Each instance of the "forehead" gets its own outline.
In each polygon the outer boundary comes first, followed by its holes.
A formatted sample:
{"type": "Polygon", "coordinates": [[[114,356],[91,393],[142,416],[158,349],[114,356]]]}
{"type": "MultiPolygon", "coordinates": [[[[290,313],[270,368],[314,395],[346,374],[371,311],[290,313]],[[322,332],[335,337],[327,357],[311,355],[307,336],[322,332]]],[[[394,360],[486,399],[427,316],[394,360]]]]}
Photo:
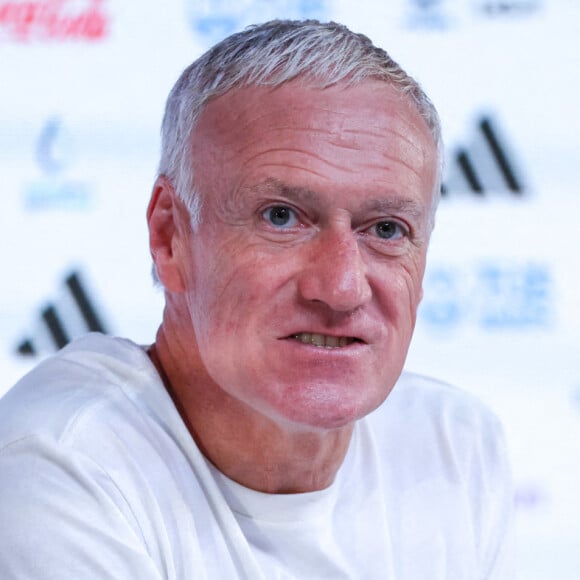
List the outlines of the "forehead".
{"type": "Polygon", "coordinates": [[[276,88],[252,87],[234,90],[210,102],[203,112],[193,133],[193,160],[196,177],[206,177],[214,183],[235,176],[250,179],[286,178],[285,174],[292,173],[292,178],[300,181],[318,180],[350,185],[356,175],[359,184],[366,182],[374,186],[379,182],[399,188],[430,189],[434,183],[436,162],[435,146],[428,127],[414,106],[394,88],[384,82],[370,81],[353,86],[339,85],[323,89],[307,87],[296,80],[276,88]]]}
{"type": "Polygon", "coordinates": [[[201,114],[194,132],[195,138],[213,137],[232,138],[245,136],[247,128],[246,123],[259,128],[277,121],[281,128],[296,122],[298,118],[308,126],[323,128],[335,132],[337,136],[348,139],[348,128],[357,128],[361,122],[369,132],[382,136],[389,130],[406,134],[412,141],[414,132],[430,137],[430,131],[414,106],[397,89],[384,82],[371,80],[355,85],[339,84],[323,89],[305,85],[298,81],[289,82],[275,88],[255,86],[236,89],[210,101],[201,114]]]}

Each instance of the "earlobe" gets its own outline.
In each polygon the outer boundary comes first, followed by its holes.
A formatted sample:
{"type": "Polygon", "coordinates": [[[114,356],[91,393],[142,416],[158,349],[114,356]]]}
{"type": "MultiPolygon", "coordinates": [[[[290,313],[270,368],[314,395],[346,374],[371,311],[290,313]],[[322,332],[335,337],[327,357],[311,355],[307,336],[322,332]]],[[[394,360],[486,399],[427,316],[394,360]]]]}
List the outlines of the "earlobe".
{"type": "Polygon", "coordinates": [[[178,218],[178,210],[174,187],[168,177],[161,175],[155,181],[150,202],[147,211],[147,219],[149,230],[150,251],[154,262],[158,278],[167,291],[181,292],[185,289],[180,265],[179,254],[175,251],[179,246],[180,229],[177,222],[178,218]]]}

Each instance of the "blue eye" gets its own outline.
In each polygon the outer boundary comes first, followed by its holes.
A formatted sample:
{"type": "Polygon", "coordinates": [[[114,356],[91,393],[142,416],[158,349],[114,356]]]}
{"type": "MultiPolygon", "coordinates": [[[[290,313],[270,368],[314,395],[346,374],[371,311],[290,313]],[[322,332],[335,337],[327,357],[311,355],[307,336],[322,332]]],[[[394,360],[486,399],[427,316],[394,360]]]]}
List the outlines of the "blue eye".
{"type": "Polygon", "coordinates": [[[273,206],[263,211],[262,216],[273,225],[280,228],[296,226],[297,218],[295,211],[286,206],[273,206]]]}
{"type": "Polygon", "coordinates": [[[389,240],[392,239],[397,239],[404,235],[405,233],[402,226],[398,223],[394,221],[382,221],[375,224],[374,229],[378,237],[389,240]]]}

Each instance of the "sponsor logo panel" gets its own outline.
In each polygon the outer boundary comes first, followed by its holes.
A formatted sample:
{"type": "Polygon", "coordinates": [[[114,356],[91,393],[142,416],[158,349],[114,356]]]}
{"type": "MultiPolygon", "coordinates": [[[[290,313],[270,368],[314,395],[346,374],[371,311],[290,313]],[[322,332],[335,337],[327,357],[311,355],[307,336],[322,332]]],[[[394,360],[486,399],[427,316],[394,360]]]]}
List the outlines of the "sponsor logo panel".
{"type": "Polygon", "coordinates": [[[82,211],[90,209],[93,199],[93,193],[91,185],[86,180],[70,179],[69,173],[75,160],[76,150],[73,134],[65,127],[63,120],[57,116],[52,116],[47,119],[39,132],[35,146],[34,155],[37,167],[42,176],[24,185],[22,195],[22,200],[25,211],[34,212],[52,210],[71,210],[82,211]]]}
{"type": "Polygon", "coordinates": [[[540,13],[544,6],[544,0],[466,0],[462,2],[457,2],[453,0],[406,0],[403,12],[403,21],[405,28],[440,31],[466,24],[472,21],[514,19],[519,19],[540,13]]]}
{"type": "Polygon", "coordinates": [[[50,41],[56,42],[71,41],[97,42],[102,40],[108,36],[110,29],[110,17],[107,10],[108,0],[0,0],[0,41],[4,40],[23,43],[50,41]]]}
{"type": "Polygon", "coordinates": [[[443,30],[454,24],[456,20],[449,9],[447,0],[408,0],[405,11],[405,25],[410,28],[416,28],[436,30],[443,30]]]}
{"type": "Polygon", "coordinates": [[[186,12],[191,27],[195,35],[207,45],[213,44],[227,36],[242,29],[246,26],[276,18],[299,19],[305,18],[328,19],[330,0],[187,0],[186,5],[186,12]]]}
{"type": "Polygon", "coordinates": [[[91,331],[107,333],[109,326],[105,321],[101,304],[91,288],[87,283],[81,271],[74,270],[64,276],[63,285],[57,297],[43,305],[36,315],[36,322],[33,332],[18,343],[15,349],[17,355],[26,357],[41,356],[54,352],[63,347],[75,338],[91,331]]]}
{"type": "Polygon", "coordinates": [[[486,114],[478,116],[467,146],[458,146],[451,150],[448,160],[446,174],[442,190],[443,195],[465,192],[480,196],[492,193],[506,194],[512,197],[522,197],[529,189],[524,178],[515,150],[495,115],[486,114]]]}
{"type": "Polygon", "coordinates": [[[488,17],[511,17],[526,16],[538,12],[543,6],[543,0],[474,0],[473,7],[476,12],[488,17]]]}
{"type": "Polygon", "coordinates": [[[554,293],[554,283],[550,268],[546,263],[525,262],[511,263],[477,262],[467,266],[435,266],[429,269],[425,277],[425,296],[419,311],[419,318],[424,325],[439,330],[459,329],[467,325],[475,326],[484,331],[545,329],[551,326],[555,320],[554,293]]]}

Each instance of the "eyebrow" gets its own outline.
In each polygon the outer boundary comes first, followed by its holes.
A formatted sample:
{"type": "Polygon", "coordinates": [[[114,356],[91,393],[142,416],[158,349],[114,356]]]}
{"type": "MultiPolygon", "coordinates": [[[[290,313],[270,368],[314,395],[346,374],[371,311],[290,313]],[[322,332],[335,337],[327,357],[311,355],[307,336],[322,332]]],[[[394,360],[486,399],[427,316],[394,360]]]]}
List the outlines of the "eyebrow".
{"type": "Polygon", "coordinates": [[[419,218],[425,215],[427,208],[413,199],[401,196],[394,197],[384,197],[372,199],[369,200],[363,204],[363,211],[380,213],[401,212],[411,215],[411,216],[419,218]]]}
{"type": "MultiPolygon", "coordinates": [[[[419,203],[415,200],[400,194],[397,194],[388,196],[372,198],[364,202],[361,208],[363,212],[371,212],[381,214],[388,214],[392,212],[400,212],[405,213],[416,218],[421,218],[428,212],[428,208],[419,203]]],[[[305,187],[293,186],[274,178],[268,178],[259,184],[247,189],[255,191],[274,193],[278,194],[289,200],[302,203],[318,199],[320,197],[317,192],[305,187]]]]}
{"type": "Polygon", "coordinates": [[[298,186],[292,186],[274,178],[269,178],[255,186],[247,187],[248,190],[261,192],[276,193],[288,199],[298,202],[303,202],[318,198],[319,196],[316,192],[307,188],[298,186]]]}

